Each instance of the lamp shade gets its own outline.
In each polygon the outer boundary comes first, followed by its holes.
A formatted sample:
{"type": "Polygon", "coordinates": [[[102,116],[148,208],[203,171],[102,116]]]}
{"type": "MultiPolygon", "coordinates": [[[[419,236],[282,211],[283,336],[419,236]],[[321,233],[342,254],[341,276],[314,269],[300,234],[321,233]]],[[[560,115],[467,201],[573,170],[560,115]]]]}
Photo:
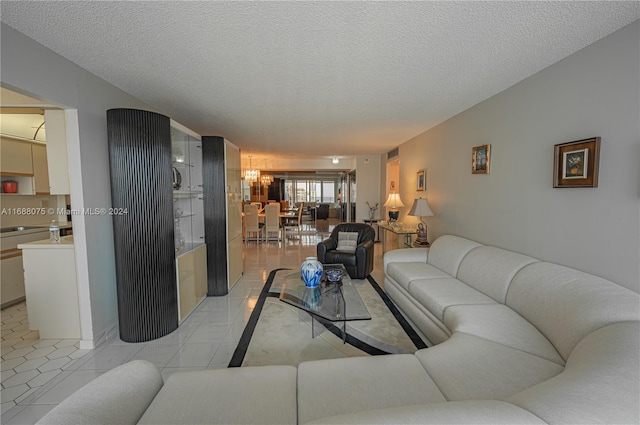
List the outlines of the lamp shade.
{"type": "Polygon", "coordinates": [[[408,215],[421,217],[428,216],[432,216],[434,215],[430,208],[428,204],[427,199],[423,198],[419,198],[414,200],[414,202],[408,214],[408,215]]]}
{"type": "Polygon", "coordinates": [[[404,205],[401,200],[398,193],[390,193],[387,200],[384,205],[385,206],[393,208],[404,207],[404,205]]]}

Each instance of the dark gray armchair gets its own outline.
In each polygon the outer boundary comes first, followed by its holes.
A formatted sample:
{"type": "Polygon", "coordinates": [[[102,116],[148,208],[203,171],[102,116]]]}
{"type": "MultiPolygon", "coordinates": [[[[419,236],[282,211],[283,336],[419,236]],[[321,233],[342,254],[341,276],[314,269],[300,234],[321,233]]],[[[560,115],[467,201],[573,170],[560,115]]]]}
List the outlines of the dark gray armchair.
{"type": "Polygon", "coordinates": [[[321,242],[317,246],[317,257],[320,262],[324,264],[343,264],[351,278],[358,279],[363,279],[367,277],[373,269],[374,248],[375,230],[369,225],[362,223],[340,223],[334,228],[329,238],[321,242]],[[343,251],[335,250],[338,246],[339,232],[354,232],[358,233],[355,250],[354,252],[343,251]]]}
{"type": "Polygon", "coordinates": [[[328,219],[329,215],[329,205],[327,204],[320,204],[317,206],[316,213],[316,219],[328,219]]]}

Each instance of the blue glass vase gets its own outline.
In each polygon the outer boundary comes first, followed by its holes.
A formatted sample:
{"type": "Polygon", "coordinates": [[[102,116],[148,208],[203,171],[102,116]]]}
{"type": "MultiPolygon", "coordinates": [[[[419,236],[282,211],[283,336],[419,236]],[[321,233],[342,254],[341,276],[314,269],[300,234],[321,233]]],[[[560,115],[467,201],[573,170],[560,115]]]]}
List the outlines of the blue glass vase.
{"type": "Polygon", "coordinates": [[[316,257],[307,257],[305,261],[301,266],[301,277],[307,287],[313,288],[318,286],[320,282],[323,272],[323,268],[322,263],[319,262],[316,257]]]}

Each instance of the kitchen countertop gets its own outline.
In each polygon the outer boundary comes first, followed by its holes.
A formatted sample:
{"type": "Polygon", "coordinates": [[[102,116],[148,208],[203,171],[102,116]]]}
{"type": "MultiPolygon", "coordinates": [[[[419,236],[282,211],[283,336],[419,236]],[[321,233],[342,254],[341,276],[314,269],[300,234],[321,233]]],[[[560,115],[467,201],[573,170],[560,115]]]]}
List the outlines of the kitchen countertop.
{"type": "MultiPolygon", "coordinates": [[[[41,224],[25,225],[25,230],[21,230],[5,231],[5,228],[0,235],[2,237],[7,237],[26,234],[34,233],[38,232],[47,231],[51,223],[41,224]]],[[[61,228],[59,229],[68,229],[72,228],[72,222],[60,222],[56,224],[61,228]]],[[[21,226],[12,226],[11,229],[16,229],[21,226]]]]}
{"type": "Polygon", "coordinates": [[[74,249],[74,244],[73,235],[69,235],[60,238],[60,242],[52,242],[48,239],[30,242],[18,245],[17,248],[22,249],[74,249]]]}

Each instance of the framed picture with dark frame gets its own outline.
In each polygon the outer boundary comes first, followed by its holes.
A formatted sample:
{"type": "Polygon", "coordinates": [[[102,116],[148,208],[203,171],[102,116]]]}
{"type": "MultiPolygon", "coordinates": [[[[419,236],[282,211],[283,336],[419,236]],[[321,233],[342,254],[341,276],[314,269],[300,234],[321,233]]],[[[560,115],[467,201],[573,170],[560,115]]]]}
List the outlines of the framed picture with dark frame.
{"type": "Polygon", "coordinates": [[[487,145],[478,146],[472,148],[472,174],[490,174],[491,145],[487,144],[487,145]]]}
{"type": "Polygon", "coordinates": [[[417,173],[417,182],[416,191],[425,191],[426,189],[426,170],[422,169],[424,170],[419,170],[417,173]]]}
{"type": "Polygon", "coordinates": [[[598,172],[600,148],[600,137],[580,140],[566,143],[558,144],[554,146],[554,168],[553,188],[579,187],[598,187],[598,172]]]}

